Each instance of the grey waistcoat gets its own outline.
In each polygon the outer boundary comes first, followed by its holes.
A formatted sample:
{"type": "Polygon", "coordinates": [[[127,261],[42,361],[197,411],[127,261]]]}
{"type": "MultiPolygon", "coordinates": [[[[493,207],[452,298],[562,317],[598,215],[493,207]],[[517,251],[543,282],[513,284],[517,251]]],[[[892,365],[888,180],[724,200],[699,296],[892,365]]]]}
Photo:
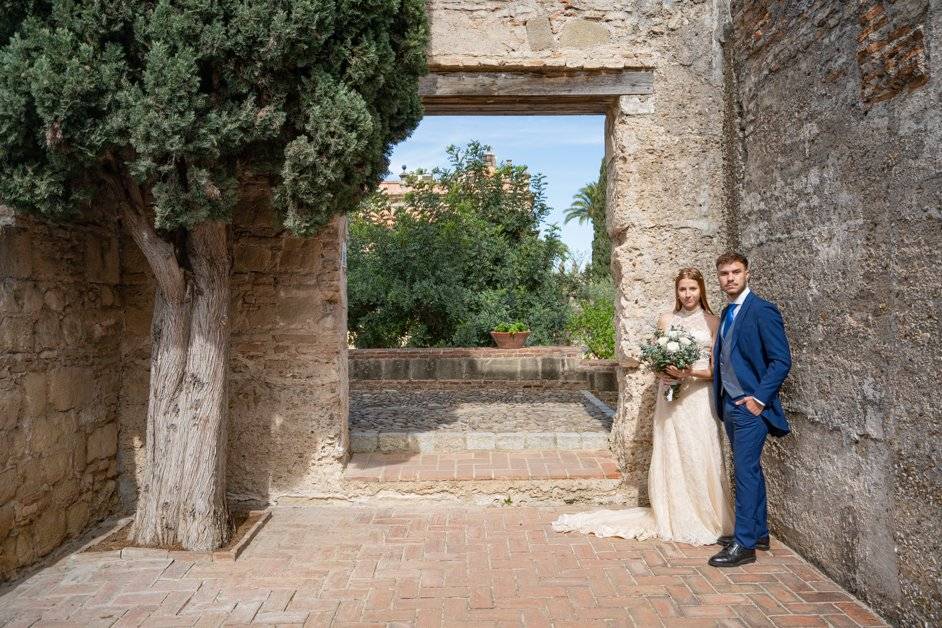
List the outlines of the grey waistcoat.
{"type": "MultiPolygon", "coordinates": [[[[734,343],[736,326],[739,316],[739,311],[730,326],[725,337],[721,338],[720,369],[723,388],[726,394],[733,399],[744,396],[746,393],[742,388],[731,362],[731,353],[734,343]]],[[[738,311],[742,310],[741,304],[738,311]]]]}

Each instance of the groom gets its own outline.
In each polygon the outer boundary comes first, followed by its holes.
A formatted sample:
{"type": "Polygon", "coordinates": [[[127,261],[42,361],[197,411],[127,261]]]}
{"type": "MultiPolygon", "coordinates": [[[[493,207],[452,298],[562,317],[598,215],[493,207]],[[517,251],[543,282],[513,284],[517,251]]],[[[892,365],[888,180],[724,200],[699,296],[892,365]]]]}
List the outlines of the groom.
{"type": "Polygon", "coordinates": [[[769,546],[765,481],[760,460],[767,435],[778,437],[788,434],[790,429],[778,397],[778,392],[791,366],[790,351],[781,315],[775,305],[756,296],[748,287],[749,274],[747,258],[737,253],[726,253],[716,259],[717,275],[728,302],[721,316],[720,328],[713,352],[713,396],[718,414],[724,423],[733,453],[736,490],[735,499],[735,529],[733,537],[722,537],[717,541],[725,548],[708,561],[712,567],[731,567],[754,562],[756,548],[767,550],[769,546]]]}

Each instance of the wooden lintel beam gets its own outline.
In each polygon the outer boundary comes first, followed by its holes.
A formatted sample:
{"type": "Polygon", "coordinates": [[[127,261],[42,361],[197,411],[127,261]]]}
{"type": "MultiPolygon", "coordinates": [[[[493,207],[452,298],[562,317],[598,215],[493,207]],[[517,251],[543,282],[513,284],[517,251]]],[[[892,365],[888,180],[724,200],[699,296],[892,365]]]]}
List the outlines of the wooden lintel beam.
{"type": "Polygon", "coordinates": [[[644,95],[653,93],[653,72],[641,70],[580,70],[549,73],[525,71],[440,71],[431,73],[420,79],[420,94],[427,114],[508,114],[549,113],[560,114],[605,113],[621,95],[644,95]]]}

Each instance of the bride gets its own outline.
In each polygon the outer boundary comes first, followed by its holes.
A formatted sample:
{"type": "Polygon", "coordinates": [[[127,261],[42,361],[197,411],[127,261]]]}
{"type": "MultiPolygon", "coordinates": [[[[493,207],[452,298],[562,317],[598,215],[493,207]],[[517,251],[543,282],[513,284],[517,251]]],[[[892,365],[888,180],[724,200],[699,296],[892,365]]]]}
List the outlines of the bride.
{"type": "Polygon", "coordinates": [[[702,273],[694,268],[683,268],[675,278],[675,309],[660,315],[658,328],[683,327],[695,337],[701,349],[701,359],[689,368],[681,371],[671,367],[660,376],[653,422],[653,448],[648,481],[650,508],[640,507],[562,515],[552,524],[555,531],[570,531],[643,540],[651,537],[696,545],[716,544],[720,536],[731,534],[734,522],[729,483],[721,447],[720,425],[714,417],[710,400],[712,375],[711,354],[719,320],[709,308],[702,273]],[[672,381],[682,381],[679,393],[672,401],[666,401],[663,392],[672,381]]]}

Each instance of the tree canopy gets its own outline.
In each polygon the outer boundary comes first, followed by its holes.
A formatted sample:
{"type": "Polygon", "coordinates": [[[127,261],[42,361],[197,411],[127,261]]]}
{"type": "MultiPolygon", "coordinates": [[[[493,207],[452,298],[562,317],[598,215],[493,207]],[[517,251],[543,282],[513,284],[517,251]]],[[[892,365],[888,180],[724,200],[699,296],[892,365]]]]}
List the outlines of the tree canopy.
{"type": "Polygon", "coordinates": [[[421,117],[416,78],[424,73],[427,33],[424,0],[44,0],[3,0],[0,11],[0,200],[16,209],[60,220],[74,215],[102,183],[118,187],[136,182],[159,230],[189,228],[204,220],[229,220],[241,174],[265,176],[272,185],[274,204],[286,228],[309,236],[336,214],[351,210],[378,183],[388,167],[388,146],[407,137],[421,117]]]}
{"type": "Polygon", "coordinates": [[[528,174],[526,166],[501,163],[491,170],[484,156],[489,147],[473,142],[464,148],[448,147],[449,167],[404,176],[409,190],[401,207],[391,207],[387,197],[380,192],[369,199],[361,213],[351,222],[348,273],[349,325],[358,347],[431,346],[477,346],[491,343],[488,332],[500,323],[522,321],[530,327],[532,344],[548,344],[562,340],[569,309],[554,269],[566,250],[553,226],[540,233],[550,209],[546,203],[542,176],[528,174]]]}

